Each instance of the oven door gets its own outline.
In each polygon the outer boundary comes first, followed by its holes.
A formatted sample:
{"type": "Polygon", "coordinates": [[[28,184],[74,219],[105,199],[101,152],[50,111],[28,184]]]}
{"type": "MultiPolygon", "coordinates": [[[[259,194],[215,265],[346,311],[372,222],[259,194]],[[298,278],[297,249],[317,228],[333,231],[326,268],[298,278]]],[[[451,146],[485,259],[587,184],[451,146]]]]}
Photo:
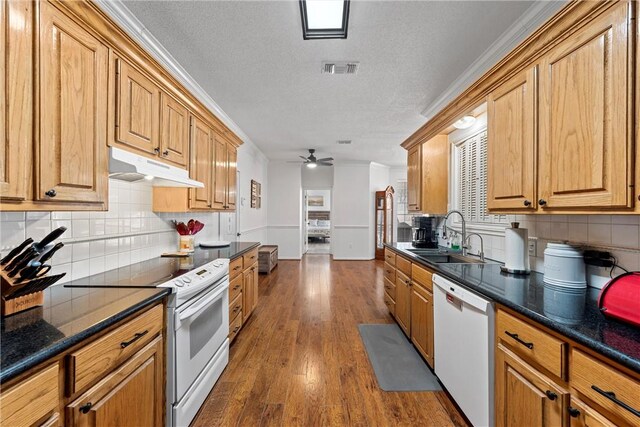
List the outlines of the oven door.
{"type": "Polygon", "coordinates": [[[228,278],[225,278],[209,291],[205,291],[191,302],[184,304],[176,309],[175,316],[175,369],[176,401],[180,401],[186,392],[210,361],[227,338],[229,331],[229,321],[228,278]]]}

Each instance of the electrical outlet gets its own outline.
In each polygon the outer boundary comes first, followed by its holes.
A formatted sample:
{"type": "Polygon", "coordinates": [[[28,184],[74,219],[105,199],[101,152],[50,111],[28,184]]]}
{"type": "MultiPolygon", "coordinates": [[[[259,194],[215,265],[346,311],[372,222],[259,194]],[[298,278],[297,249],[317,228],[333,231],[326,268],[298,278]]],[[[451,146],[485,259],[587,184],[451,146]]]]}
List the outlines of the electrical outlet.
{"type": "Polygon", "coordinates": [[[535,257],[537,252],[537,240],[529,239],[528,244],[528,250],[529,256],[531,256],[535,257]]]}

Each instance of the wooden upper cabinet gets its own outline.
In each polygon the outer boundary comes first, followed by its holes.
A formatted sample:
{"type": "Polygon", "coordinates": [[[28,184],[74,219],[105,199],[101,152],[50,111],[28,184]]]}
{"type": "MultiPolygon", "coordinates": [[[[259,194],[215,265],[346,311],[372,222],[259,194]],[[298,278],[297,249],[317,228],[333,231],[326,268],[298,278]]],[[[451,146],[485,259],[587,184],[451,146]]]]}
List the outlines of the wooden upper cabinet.
{"type": "Polygon", "coordinates": [[[421,163],[421,197],[419,198],[420,212],[431,214],[446,214],[448,206],[448,180],[449,150],[448,135],[439,135],[422,144],[421,163]]]}
{"type": "Polygon", "coordinates": [[[155,155],[160,153],[159,129],[160,107],[160,90],[156,84],[136,69],[121,59],[116,59],[117,85],[117,91],[116,138],[117,142],[144,152],[155,155]]]}
{"type": "Polygon", "coordinates": [[[228,209],[232,210],[236,209],[237,185],[237,148],[229,143],[227,149],[227,200],[226,204],[228,209]]]}
{"type": "Polygon", "coordinates": [[[39,78],[40,86],[40,130],[36,176],[38,180],[34,199],[55,202],[86,202],[107,203],[108,171],[106,149],[107,119],[108,49],[101,41],[47,2],[40,2],[39,78]]]}
{"type": "Polygon", "coordinates": [[[161,114],[160,155],[163,158],[183,168],[187,167],[189,159],[189,112],[182,104],[166,93],[162,93],[161,98],[161,114]]]}
{"type": "Polygon", "coordinates": [[[539,203],[542,208],[624,208],[630,206],[632,178],[631,102],[633,94],[631,78],[632,66],[630,53],[632,29],[629,3],[621,2],[593,20],[554,48],[541,59],[540,67],[539,182],[539,203]]]}
{"type": "Polygon", "coordinates": [[[536,105],[537,95],[536,80],[537,68],[533,67],[519,74],[491,93],[487,99],[488,130],[487,151],[487,206],[489,210],[515,209],[524,210],[536,210],[537,204],[535,183],[536,163],[536,105]]]}
{"type": "Polygon", "coordinates": [[[227,181],[227,142],[218,135],[216,135],[215,140],[214,180],[213,195],[212,194],[213,201],[213,208],[218,209],[226,209],[227,181]]]}
{"type": "Polygon", "coordinates": [[[214,142],[212,129],[204,122],[197,118],[192,116],[191,119],[191,165],[190,174],[191,178],[204,183],[204,188],[189,188],[190,200],[189,207],[193,209],[208,209],[212,207],[212,190],[214,142]]]}
{"type": "Polygon", "coordinates": [[[407,194],[408,210],[416,212],[420,211],[421,207],[422,181],[421,166],[422,168],[421,155],[421,145],[416,145],[408,151],[407,166],[408,164],[407,175],[407,194]]]}
{"type": "Polygon", "coordinates": [[[31,193],[33,154],[33,125],[33,74],[29,72],[33,67],[33,2],[3,1],[0,4],[0,45],[3,49],[0,53],[0,108],[0,199],[20,202],[28,199],[31,193]]]}

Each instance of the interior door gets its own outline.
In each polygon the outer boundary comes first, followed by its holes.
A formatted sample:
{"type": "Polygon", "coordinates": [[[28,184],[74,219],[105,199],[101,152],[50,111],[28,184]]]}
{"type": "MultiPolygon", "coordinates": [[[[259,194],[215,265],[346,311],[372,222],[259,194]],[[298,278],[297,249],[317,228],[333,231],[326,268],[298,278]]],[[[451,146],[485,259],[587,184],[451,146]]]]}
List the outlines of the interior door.
{"type": "Polygon", "coordinates": [[[191,178],[204,183],[204,188],[193,188],[189,189],[190,195],[190,208],[203,209],[209,209],[212,205],[211,200],[212,184],[212,170],[211,166],[213,159],[213,141],[212,130],[207,124],[195,117],[191,117],[191,167],[190,174],[191,178]]]}
{"type": "Polygon", "coordinates": [[[632,165],[632,144],[629,122],[632,117],[631,100],[633,93],[629,74],[632,67],[629,45],[631,39],[629,5],[622,1],[553,49],[540,60],[540,83],[539,186],[540,204],[543,209],[568,208],[626,207],[631,205],[632,165]]]}
{"type": "Polygon", "coordinates": [[[162,102],[161,117],[161,124],[162,132],[160,137],[161,141],[160,156],[165,159],[181,167],[186,168],[189,158],[189,116],[188,111],[182,104],[166,93],[162,93],[161,98],[162,102]]]}
{"type": "Polygon", "coordinates": [[[79,202],[107,202],[108,169],[106,156],[108,48],[95,37],[61,12],[48,2],[41,2],[40,7],[40,126],[38,185],[35,200],[79,202]]]}
{"type": "Polygon", "coordinates": [[[308,237],[309,218],[308,211],[308,192],[309,191],[305,190],[303,200],[303,234],[302,232],[303,239],[303,254],[307,253],[309,248],[308,237]]]}

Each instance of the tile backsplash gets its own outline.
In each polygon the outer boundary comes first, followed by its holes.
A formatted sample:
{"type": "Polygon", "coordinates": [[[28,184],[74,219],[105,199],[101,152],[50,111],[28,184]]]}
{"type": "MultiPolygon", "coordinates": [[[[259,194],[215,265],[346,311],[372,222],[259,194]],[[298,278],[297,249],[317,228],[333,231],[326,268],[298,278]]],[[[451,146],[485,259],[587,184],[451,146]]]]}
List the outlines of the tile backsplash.
{"type": "Polygon", "coordinates": [[[157,214],[152,211],[152,186],[146,182],[132,183],[109,179],[109,210],[105,212],[0,212],[0,254],[4,254],[30,236],[37,242],[52,230],[63,225],[68,229],[59,240],[66,244],[51,260],[53,274],[65,272],[66,276],[57,283],[62,283],[156,257],[164,252],[176,250],[178,237],[170,221],[174,219],[185,221],[191,217],[205,223],[205,227],[196,237],[214,240],[219,240],[219,216],[228,214],[209,213],[169,214],[157,214]]]}
{"type": "MultiPolygon", "coordinates": [[[[544,272],[544,251],[548,242],[553,241],[565,241],[582,247],[610,252],[617,260],[618,264],[630,271],[635,270],[640,270],[640,216],[636,215],[507,215],[508,222],[516,221],[520,223],[520,227],[528,229],[529,239],[536,241],[536,255],[530,257],[531,268],[535,271],[544,272]]],[[[469,229],[483,235],[485,256],[491,259],[504,262],[505,258],[504,249],[504,235],[502,231],[495,232],[483,231],[470,226],[469,229]]],[[[602,268],[587,266],[587,277],[590,286],[601,288],[609,279],[609,268],[602,268]]],[[[480,249],[479,239],[472,237],[469,253],[478,253],[480,249]]],[[[616,269],[613,276],[620,274],[622,270],[616,269]]],[[[439,228],[439,235],[443,234],[439,228]]],[[[446,244],[446,240],[440,242],[446,244]]]]}

